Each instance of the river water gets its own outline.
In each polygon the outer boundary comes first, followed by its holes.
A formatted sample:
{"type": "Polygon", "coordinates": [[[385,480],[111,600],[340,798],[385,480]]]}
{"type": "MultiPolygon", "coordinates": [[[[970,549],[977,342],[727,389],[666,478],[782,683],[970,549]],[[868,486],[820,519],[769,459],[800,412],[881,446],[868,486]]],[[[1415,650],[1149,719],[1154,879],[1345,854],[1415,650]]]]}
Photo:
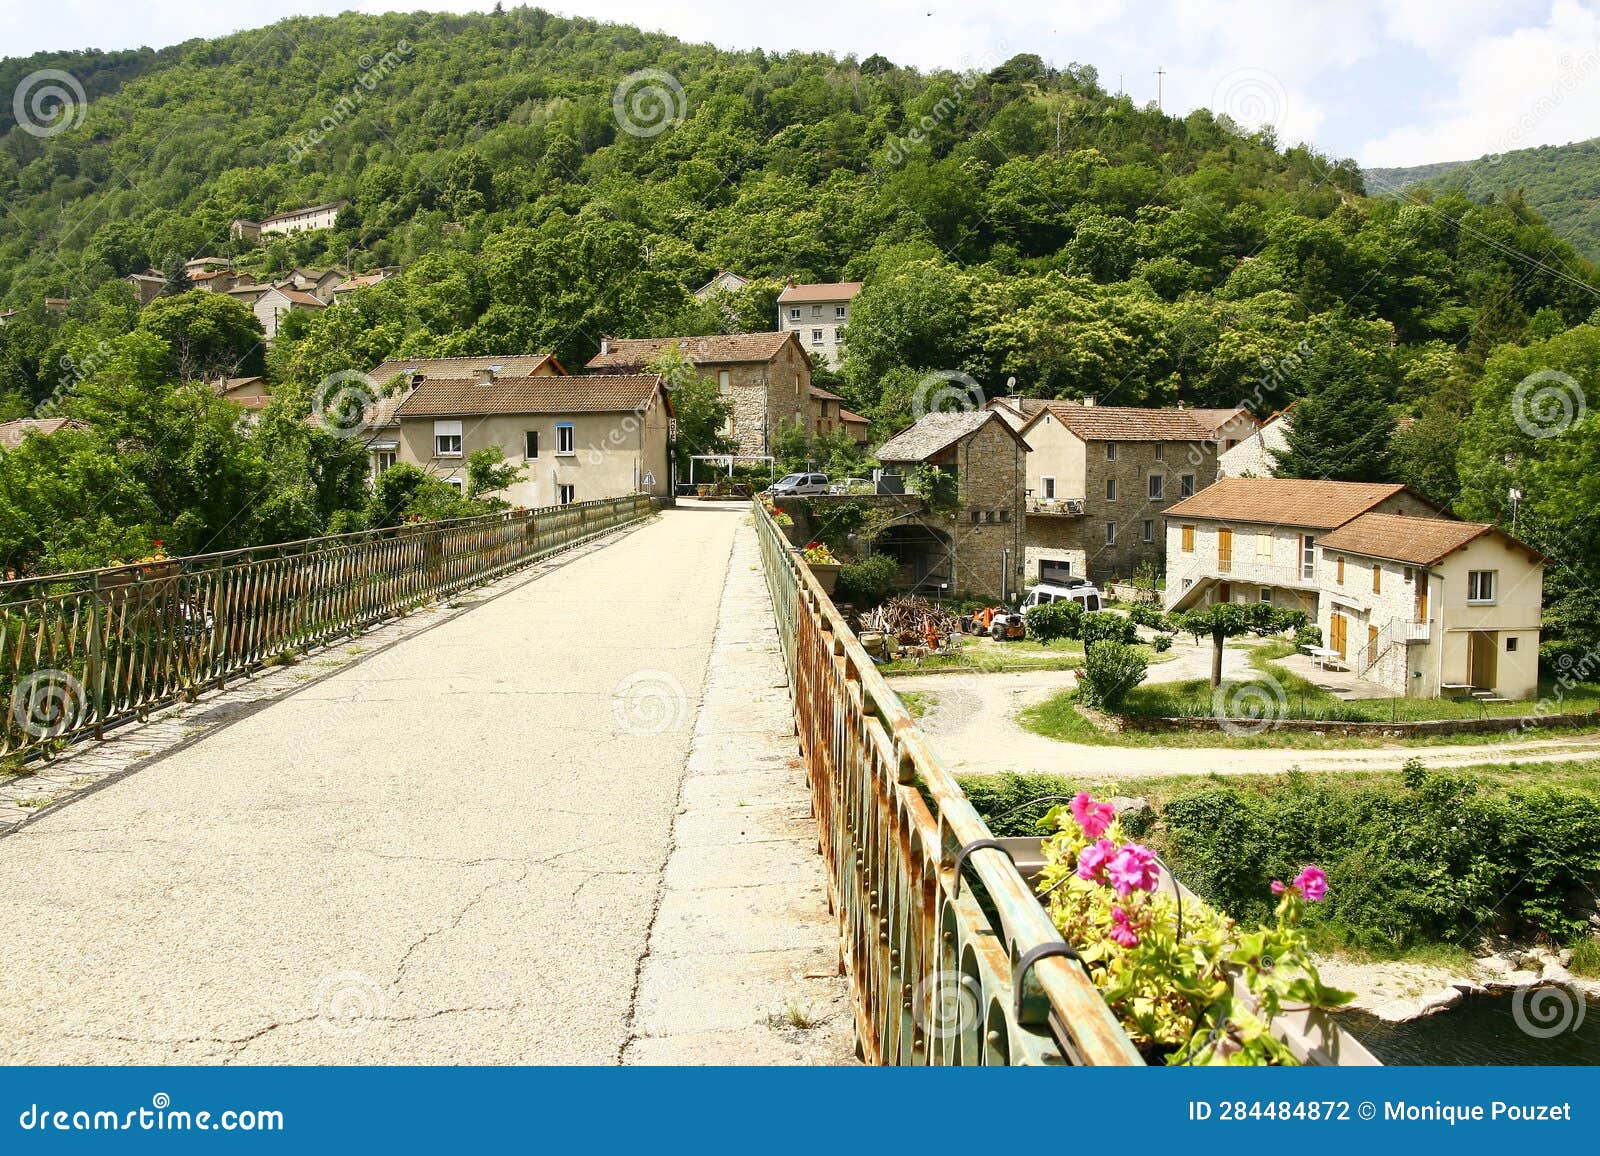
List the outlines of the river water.
{"type": "Polygon", "coordinates": [[[1553,1033],[1543,1037],[1531,1035],[1518,1024],[1512,995],[1470,997],[1454,1009],[1403,1024],[1390,1024],[1362,1011],[1340,1012],[1339,1023],[1386,1065],[1600,1065],[1600,1000],[1549,1008],[1543,1030],[1553,1033]]]}

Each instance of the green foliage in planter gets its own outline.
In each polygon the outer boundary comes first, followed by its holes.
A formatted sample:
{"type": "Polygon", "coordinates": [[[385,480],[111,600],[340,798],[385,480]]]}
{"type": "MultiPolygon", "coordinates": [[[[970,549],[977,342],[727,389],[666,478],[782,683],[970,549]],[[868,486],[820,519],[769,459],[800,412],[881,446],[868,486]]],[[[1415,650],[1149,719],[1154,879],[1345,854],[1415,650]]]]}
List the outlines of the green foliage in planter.
{"type": "Polygon", "coordinates": [[[1061,600],[1032,606],[1024,613],[1024,622],[1029,635],[1041,642],[1049,642],[1064,638],[1078,638],[1085,613],[1082,604],[1072,600],[1061,600]]]}
{"type": "Polygon", "coordinates": [[[1408,769],[1405,786],[1314,783],[1296,775],[1270,793],[1218,787],[1175,799],[1164,808],[1168,861],[1189,886],[1241,921],[1266,915],[1271,900],[1260,893],[1259,879],[1282,875],[1303,860],[1317,861],[1338,885],[1312,919],[1343,941],[1371,950],[1392,951],[1427,942],[1461,942],[1504,921],[1512,934],[1539,933],[1564,942],[1587,930],[1574,896],[1584,896],[1600,872],[1600,811],[1590,793],[1556,788],[1498,791],[1458,777],[1408,769]]]}
{"type": "Polygon", "coordinates": [[[1147,660],[1137,648],[1124,642],[1103,640],[1086,643],[1086,660],[1079,674],[1079,697],[1088,706],[1113,711],[1119,709],[1126,695],[1144,679],[1148,666],[1147,660]]]}
{"type": "Polygon", "coordinates": [[[1133,619],[1121,614],[1105,611],[1087,613],[1083,615],[1079,629],[1086,648],[1097,641],[1111,641],[1131,645],[1137,641],[1136,625],[1133,619]]]}
{"type": "Polygon", "coordinates": [[[849,602],[860,607],[874,606],[884,601],[895,588],[899,567],[894,559],[885,555],[872,554],[844,563],[836,583],[836,600],[849,602]]]}

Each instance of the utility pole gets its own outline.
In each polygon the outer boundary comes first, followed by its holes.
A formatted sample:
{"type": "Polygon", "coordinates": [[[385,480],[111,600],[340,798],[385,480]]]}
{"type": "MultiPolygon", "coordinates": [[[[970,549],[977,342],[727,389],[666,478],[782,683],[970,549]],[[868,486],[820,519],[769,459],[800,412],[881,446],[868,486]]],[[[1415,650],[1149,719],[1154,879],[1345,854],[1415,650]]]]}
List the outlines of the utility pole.
{"type": "Polygon", "coordinates": [[[1159,66],[1156,71],[1157,85],[1157,102],[1158,110],[1162,109],[1163,92],[1162,90],[1163,86],[1164,68],[1159,66]]]}

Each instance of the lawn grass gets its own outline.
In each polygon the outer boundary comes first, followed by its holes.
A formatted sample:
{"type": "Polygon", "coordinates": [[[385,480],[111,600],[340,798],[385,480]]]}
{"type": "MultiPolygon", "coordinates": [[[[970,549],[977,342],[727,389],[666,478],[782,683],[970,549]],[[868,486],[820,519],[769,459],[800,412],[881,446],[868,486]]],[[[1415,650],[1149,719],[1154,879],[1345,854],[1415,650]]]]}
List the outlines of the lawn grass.
{"type": "MultiPolygon", "coordinates": [[[[950,655],[932,655],[914,659],[904,658],[878,666],[880,673],[891,676],[968,671],[976,673],[997,673],[1039,671],[1064,671],[1081,667],[1084,660],[1083,643],[1077,640],[1061,639],[1046,643],[1032,638],[1001,642],[985,637],[968,636],[957,653],[950,655]]],[[[1153,665],[1173,660],[1175,652],[1156,653],[1150,646],[1142,646],[1148,664],[1153,665]]]]}
{"type": "Polygon", "coordinates": [[[937,696],[929,693],[910,691],[899,691],[898,696],[913,719],[920,719],[937,706],[937,696]]]}

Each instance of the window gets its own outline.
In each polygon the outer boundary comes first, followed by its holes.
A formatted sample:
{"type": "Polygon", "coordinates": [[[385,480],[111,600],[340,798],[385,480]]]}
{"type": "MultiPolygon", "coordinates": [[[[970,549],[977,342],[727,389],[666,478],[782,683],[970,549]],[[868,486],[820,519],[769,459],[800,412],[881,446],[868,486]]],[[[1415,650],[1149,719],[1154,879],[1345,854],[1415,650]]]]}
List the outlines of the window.
{"type": "Polygon", "coordinates": [[[1155,461],[1160,462],[1164,461],[1164,445],[1161,443],[1155,443],[1154,452],[1155,461]]]}
{"type": "Polygon", "coordinates": [[[572,504],[575,500],[575,486],[570,484],[558,484],[557,488],[558,494],[558,503],[561,505],[572,504]]]}
{"type": "Polygon", "coordinates": [[[1257,532],[1256,539],[1256,547],[1255,551],[1257,559],[1269,561],[1272,559],[1274,550],[1274,540],[1271,532],[1257,532]]]}
{"type": "Polygon", "coordinates": [[[462,424],[460,420],[442,420],[434,422],[435,457],[459,457],[462,453],[462,424]]]}
{"type": "Polygon", "coordinates": [[[447,484],[459,495],[463,492],[463,481],[459,478],[454,477],[446,479],[447,484]]]}
{"type": "Polygon", "coordinates": [[[1148,496],[1151,501],[1162,501],[1164,496],[1164,476],[1160,474],[1151,474],[1148,478],[1148,496]]]}
{"type": "Polygon", "coordinates": [[[374,457],[373,470],[374,474],[381,474],[394,467],[397,459],[396,450],[376,451],[374,457]]]}
{"type": "Polygon", "coordinates": [[[1382,567],[1375,562],[1372,567],[1372,592],[1376,594],[1381,592],[1382,581],[1381,577],[1382,573],[1382,567]]]}
{"type": "Polygon", "coordinates": [[[1516,636],[1508,636],[1506,639],[1506,652],[1511,653],[1516,652],[1518,640],[1516,636]]]}
{"type": "Polygon", "coordinates": [[[1315,570],[1315,541],[1312,535],[1304,535],[1301,540],[1302,560],[1301,558],[1302,577],[1307,580],[1314,578],[1315,570]]]}
{"type": "Polygon", "coordinates": [[[1105,489],[1106,499],[1109,503],[1117,501],[1117,479],[1113,478],[1107,478],[1105,489]]]}
{"type": "Polygon", "coordinates": [[[1041,478],[1041,496],[1045,499],[1054,499],[1056,496],[1056,480],[1054,476],[1046,476],[1041,478]]]}
{"type": "Polygon", "coordinates": [[[1181,546],[1182,552],[1189,553],[1193,553],[1195,548],[1195,527],[1191,524],[1181,526],[1181,546]]]}
{"type": "Polygon", "coordinates": [[[1106,537],[1106,545],[1111,546],[1116,545],[1117,531],[1117,523],[1108,521],[1105,525],[1106,537]]]}
{"type": "Polygon", "coordinates": [[[718,373],[718,384],[719,394],[726,396],[731,393],[731,382],[730,371],[721,369],[718,373]]]}
{"type": "Polygon", "coordinates": [[[1150,544],[1154,542],[1154,528],[1155,524],[1152,519],[1145,519],[1142,523],[1142,541],[1146,544],[1150,544]]]}
{"type": "Polygon", "coordinates": [[[1183,474],[1180,478],[1180,497],[1191,497],[1195,492],[1195,474],[1183,474]]]}
{"type": "Polygon", "coordinates": [[[1496,571],[1470,571],[1468,575],[1468,602],[1482,604],[1495,602],[1496,571]]]}
{"type": "Polygon", "coordinates": [[[840,305],[835,307],[835,318],[838,320],[845,320],[847,315],[847,306],[840,305]]]}
{"type": "Polygon", "coordinates": [[[813,319],[819,319],[822,315],[822,306],[813,304],[811,315],[813,319]]]}
{"type": "Polygon", "coordinates": [[[820,328],[814,328],[811,333],[811,339],[813,344],[822,344],[824,336],[824,330],[820,328]]]}
{"type": "Polygon", "coordinates": [[[539,442],[538,431],[534,430],[525,431],[524,458],[533,459],[539,457],[539,442]]]}
{"type": "Polygon", "coordinates": [[[572,423],[557,423],[556,428],[557,435],[555,452],[559,455],[570,455],[575,453],[575,431],[572,423]]]}
{"type": "Polygon", "coordinates": [[[1345,558],[1341,556],[1336,559],[1336,583],[1343,585],[1345,578],[1345,558]]]}
{"type": "Polygon", "coordinates": [[[789,320],[798,322],[801,318],[801,311],[798,307],[794,307],[789,310],[789,320]]]}
{"type": "Polygon", "coordinates": [[[1259,597],[1259,601],[1264,604],[1271,605],[1273,601],[1273,592],[1271,588],[1267,587],[1261,587],[1259,597]]]}
{"type": "Polygon", "coordinates": [[[1105,448],[1105,457],[1107,461],[1112,461],[1117,460],[1117,443],[1113,442],[1107,442],[1105,448]]]}

